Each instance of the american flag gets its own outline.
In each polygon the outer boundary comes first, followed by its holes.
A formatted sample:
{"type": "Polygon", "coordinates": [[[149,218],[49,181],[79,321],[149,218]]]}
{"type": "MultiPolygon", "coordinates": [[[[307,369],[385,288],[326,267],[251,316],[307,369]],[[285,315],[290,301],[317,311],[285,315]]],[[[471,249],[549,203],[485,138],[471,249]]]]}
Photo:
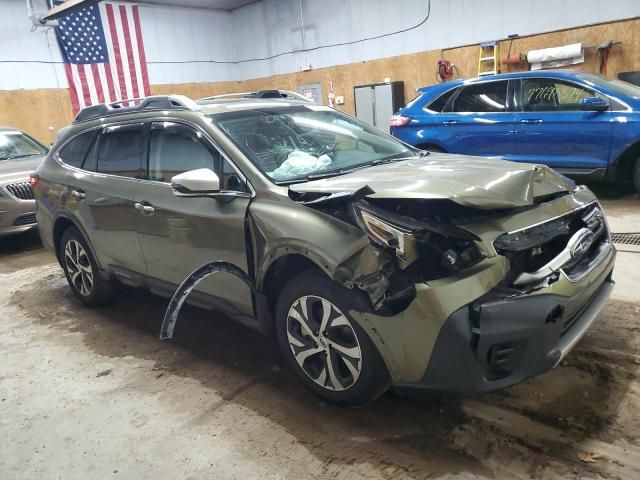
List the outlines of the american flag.
{"type": "MultiPolygon", "coordinates": [[[[99,103],[108,103],[129,98],[138,98],[150,95],[149,83],[146,60],[137,5],[100,2],[60,19],[56,34],[65,65],[66,75],[68,80],[73,108],[76,113],[82,108],[99,103]]],[[[56,0],[55,5],[63,2],[56,0]]]]}

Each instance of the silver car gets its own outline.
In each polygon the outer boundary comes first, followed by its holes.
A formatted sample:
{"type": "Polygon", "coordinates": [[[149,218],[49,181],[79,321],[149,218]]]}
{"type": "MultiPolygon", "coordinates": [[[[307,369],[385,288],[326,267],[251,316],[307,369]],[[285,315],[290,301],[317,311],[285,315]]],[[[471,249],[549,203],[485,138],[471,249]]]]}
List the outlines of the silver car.
{"type": "Polygon", "coordinates": [[[26,231],[36,227],[35,202],[29,179],[30,174],[39,166],[47,152],[47,148],[26,134],[14,128],[0,127],[0,237],[26,231]]]}

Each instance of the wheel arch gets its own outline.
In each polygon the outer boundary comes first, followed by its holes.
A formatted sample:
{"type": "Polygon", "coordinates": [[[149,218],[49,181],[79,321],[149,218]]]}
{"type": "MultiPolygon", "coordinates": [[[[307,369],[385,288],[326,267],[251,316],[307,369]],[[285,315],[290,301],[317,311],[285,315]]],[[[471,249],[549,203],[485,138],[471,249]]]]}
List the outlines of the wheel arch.
{"type": "Polygon", "coordinates": [[[612,165],[614,166],[613,175],[608,178],[609,181],[616,182],[624,181],[632,178],[633,168],[637,161],[640,161],[640,138],[637,141],[625,149],[616,159],[612,165]]]}
{"type": "Polygon", "coordinates": [[[266,297],[270,311],[274,315],[278,296],[280,292],[288,280],[301,273],[308,270],[313,270],[322,272],[330,278],[328,271],[328,265],[323,265],[320,258],[312,259],[309,250],[303,251],[297,248],[284,247],[279,255],[272,256],[270,261],[263,266],[262,273],[258,278],[257,286],[257,290],[266,297]]]}
{"type": "Polygon", "coordinates": [[[53,226],[53,241],[56,257],[59,263],[61,264],[60,251],[60,242],[65,231],[71,227],[75,227],[84,238],[99,269],[102,270],[102,268],[93,246],[84,228],[74,218],[67,214],[61,213],[55,218],[53,226]]]}
{"type": "Polygon", "coordinates": [[[428,142],[424,143],[420,143],[414,146],[417,148],[424,150],[429,150],[430,148],[434,148],[442,152],[443,153],[447,153],[447,149],[441,145],[437,143],[433,142],[428,142]]]}

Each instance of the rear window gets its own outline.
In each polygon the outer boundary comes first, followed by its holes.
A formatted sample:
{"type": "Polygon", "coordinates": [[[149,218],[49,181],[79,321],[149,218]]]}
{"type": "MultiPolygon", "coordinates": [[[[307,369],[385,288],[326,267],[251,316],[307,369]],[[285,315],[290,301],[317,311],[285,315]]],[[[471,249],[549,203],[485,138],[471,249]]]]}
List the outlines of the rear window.
{"type": "Polygon", "coordinates": [[[449,100],[457,89],[451,89],[439,97],[428,106],[427,109],[436,112],[442,112],[445,108],[449,100]]]}
{"type": "Polygon", "coordinates": [[[72,140],[60,151],[59,156],[63,163],[74,167],[81,168],[89,150],[93,144],[99,132],[96,130],[95,130],[81,134],[72,140]]]}
{"type": "Polygon", "coordinates": [[[486,83],[471,85],[464,88],[454,101],[453,108],[453,112],[472,112],[476,113],[489,112],[502,112],[506,111],[508,81],[493,81],[486,83]]]}

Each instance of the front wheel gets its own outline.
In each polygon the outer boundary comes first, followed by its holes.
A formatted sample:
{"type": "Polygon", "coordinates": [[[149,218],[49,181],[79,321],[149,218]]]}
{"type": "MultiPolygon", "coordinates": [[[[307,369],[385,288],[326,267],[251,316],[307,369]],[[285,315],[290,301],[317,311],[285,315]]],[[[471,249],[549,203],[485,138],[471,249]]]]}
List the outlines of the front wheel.
{"type": "Polygon", "coordinates": [[[301,273],[286,284],[279,297],[276,314],[276,326],[279,345],[288,362],[306,386],[323,399],[336,404],[352,406],[362,405],[370,402],[386,391],[390,383],[388,371],[377,349],[367,334],[347,313],[352,310],[364,311],[368,309],[367,303],[360,295],[337,284],[320,273],[310,272],[301,273]]]}

